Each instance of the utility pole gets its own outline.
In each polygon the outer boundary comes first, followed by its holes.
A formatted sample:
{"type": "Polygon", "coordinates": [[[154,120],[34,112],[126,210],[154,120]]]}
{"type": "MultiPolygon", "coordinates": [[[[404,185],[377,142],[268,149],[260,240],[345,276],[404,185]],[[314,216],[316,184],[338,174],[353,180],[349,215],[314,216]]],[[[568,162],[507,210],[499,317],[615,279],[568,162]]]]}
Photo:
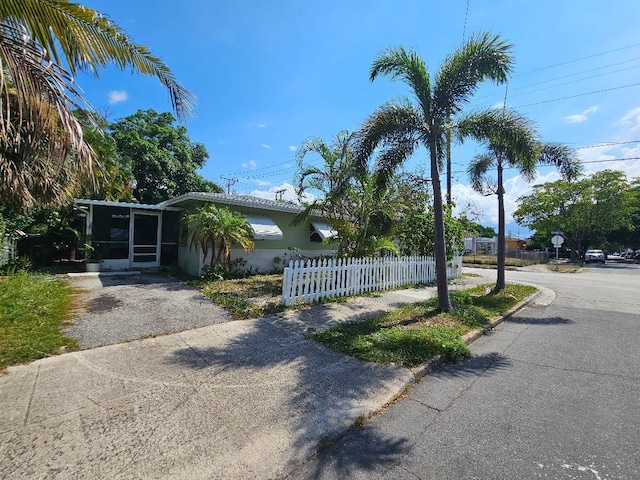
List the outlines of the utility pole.
{"type": "Polygon", "coordinates": [[[220,176],[221,179],[227,183],[227,194],[230,194],[231,192],[231,186],[237,183],[238,181],[237,179],[233,178],[229,178],[222,176],[220,176]]]}
{"type": "Polygon", "coordinates": [[[282,201],[284,192],[286,192],[286,189],[282,189],[275,191],[275,197],[276,201],[282,201]]]}

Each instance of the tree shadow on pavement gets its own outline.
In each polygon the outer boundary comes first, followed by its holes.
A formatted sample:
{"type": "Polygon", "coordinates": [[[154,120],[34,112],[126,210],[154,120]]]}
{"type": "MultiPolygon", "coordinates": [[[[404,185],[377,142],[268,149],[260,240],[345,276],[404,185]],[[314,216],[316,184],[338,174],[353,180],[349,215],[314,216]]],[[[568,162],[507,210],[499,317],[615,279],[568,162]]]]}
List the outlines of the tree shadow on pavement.
{"type": "MultiPolygon", "coordinates": [[[[259,443],[261,435],[269,439],[269,430],[276,426],[291,437],[288,443],[285,473],[316,453],[323,440],[339,437],[352,426],[358,417],[368,415],[386,403],[412,379],[411,374],[404,367],[366,363],[330,350],[319,344],[305,339],[303,324],[270,317],[226,325],[227,333],[216,331],[216,337],[201,338],[195,330],[181,335],[188,347],[174,350],[164,362],[196,370],[195,379],[205,385],[220,385],[220,395],[234,391],[235,398],[212,397],[210,408],[234,408],[228,418],[251,418],[255,430],[244,432],[255,443],[259,443]]],[[[399,451],[397,442],[371,437],[370,444],[379,446],[380,461],[385,462],[383,451],[399,451]]],[[[312,324],[319,325],[331,323],[332,317],[325,309],[317,309],[312,324]]],[[[227,425],[227,429],[245,429],[246,425],[227,425]]]]}
{"type": "Polygon", "coordinates": [[[482,374],[499,371],[510,367],[512,363],[508,358],[496,352],[483,354],[475,355],[463,362],[454,364],[448,364],[432,374],[435,377],[459,377],[482,374]]]}
{"type": "Polygon", "coordinates": [[[375,473],[377,477],[382,472],[389,469],[403,456],[409,453],[411,449],[411,444],[408,438],[381,438],[380,434],[370,423],[346,436],[336,443],[335,447],[324,450],[315,457],[313,462],[308,465],[314,468],[307,471],[303,465],[300,471],[295,470],[285,477],[289,480],[303,478],[326,478],[322,475],[327,473],[330,478],[347,478],[353,473],[357,472],[361,475],[365,472],[375,473]]]}
{"type": "Polygon", "coordinates": [[[509,318],[508,322],[514,324],[537,325],[568,325],[574,323],[574,321],[570,319],[559,317],[545,317],[541,318],[533,317],[525,317],[519,316],[509,318]]]}

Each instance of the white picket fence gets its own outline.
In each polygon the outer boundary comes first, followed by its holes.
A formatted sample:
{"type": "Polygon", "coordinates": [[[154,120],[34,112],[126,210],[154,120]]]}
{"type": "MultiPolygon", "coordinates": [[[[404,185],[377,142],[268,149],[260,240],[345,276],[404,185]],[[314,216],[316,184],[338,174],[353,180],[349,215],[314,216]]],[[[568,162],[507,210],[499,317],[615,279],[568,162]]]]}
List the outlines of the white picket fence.
{"type": "MultiPolygon", "coordinates": [[[[290,261],[289,266],[284,269],[282,300],[283,305],[289,305],[298,301],[316,301],[326,297],[350,296],[373,291],[382,291],[408,285],[432,283],[436,280],[435,259],[431,257],[407,256],[403,257],[320,259],[290,261]]],[[[448,263],[447,278],[456,278],[461,276],[462,268],[462,257],[458,256],[448,263]]]]}
{"type": "Polygon", "coordinates": [[[0,235],[0,266],[15,260],[17,252],[17,240],[11,237],[7,234],[3,235],[0,235]]]}

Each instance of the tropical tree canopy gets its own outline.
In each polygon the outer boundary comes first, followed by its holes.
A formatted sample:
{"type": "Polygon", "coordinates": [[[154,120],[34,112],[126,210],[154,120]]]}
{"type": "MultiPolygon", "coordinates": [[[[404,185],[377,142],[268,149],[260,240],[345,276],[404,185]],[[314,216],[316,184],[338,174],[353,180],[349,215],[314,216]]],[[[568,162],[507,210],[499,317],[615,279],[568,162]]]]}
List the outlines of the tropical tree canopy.
{"type": "Polygon", "coordinates": [[[433,77],[428,72],[424,62],[417,52],[400,47],[382,52],[371,66],[370,78],[373,82],[379,75],[387,75],[393,80],[401,80],[407,84],[414,99],[386,103],[370,116],[364,123],[359,133],[355,149],[357,162],[362,170],[376,152],[377,187],[381,190],[397,170],[421,145],[429,150],[431,183],[433,187],[435,251],[438,294],[438,307],[445,311],[452,311],[446,276],[446,253],[443,203],[440,180],[440,171],[446,151],[447,133],[456,128],[455,117],[462,112],[463,108],[483,80],[491,80],[499,83],[505,81],[513,66],[512,46],[496,35],[486,33],[472,37],[457,50],[447,57],[433,77]]]}
{"type": "Polygon", "coordinates": [[[140,110],[134,114],[110,124],[109,131],[115,142],[121,163],[130,169],[133,183],[133,197],[141,203],[154,204],[191,191],[223,193],[223,189],[197,173],[197,169],[202,168],[210,155],[203,144],[191,141],[184,126],[175,124],[175,119],[170,112],[158,113],[151,109],[144,111],[140,110]]]}
{"type": "Polygon", "coordinates": [[[225,207],[217,207],[213,204],[207,204],[185,214],[183,221],[189,231],[191,247],[200,248],[205,260],[211,250],[210,266],[220,265],[227,273],[230,269],[231,261],[231,249],[234,242],[238,244],[247,252],[254,248],[253,235],[253,230],[245,217],[237,212],[233,212],[225,207]]]}
{"type": "Polygon", "coordinates": [[[562,231],[568,248],[572,248],[572,259],[587,247],[601,248],[600,242],[604,241],[609,233],[620,229],[633,230],[632,216],[635,210],[633,191],[623,172],[617,171],[605,170],[577,181],[561,180],[534,186],[534,192],[518,199],[520,205],[514,213],[514,217],[518,223],[536,231],[538,237],[546,238],[549,244],[553,231],[562,231]]]}
{"type": "Polygon", "coordinates": [[[13,0],[0,2],[0,147],[0,200],[22,210],[31,208],[38,204],[53,205],[64,203],[77,186],[80,178],[93,180],[95,155],[83,136],[83,130],[73,111],[78,108],[92,109],[72,79],[79,70],[97,75],[99,69],[107,65],[115,65],[123,69],[129,68],[134,72],[157,77],[166,89],[179,118],[186,118],[193,109],[195,97],[177,82],[168,67],[144,46],[133,43],[121,28],[99,12],[68,0],[13,0]]]}

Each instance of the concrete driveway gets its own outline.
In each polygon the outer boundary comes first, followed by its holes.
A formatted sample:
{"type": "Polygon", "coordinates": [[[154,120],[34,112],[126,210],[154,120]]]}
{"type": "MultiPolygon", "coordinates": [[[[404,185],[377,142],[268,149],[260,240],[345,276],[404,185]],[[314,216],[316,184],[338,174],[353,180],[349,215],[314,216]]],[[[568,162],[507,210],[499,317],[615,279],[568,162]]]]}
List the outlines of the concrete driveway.
{"type": "MultiPolygon", "coordinates": [[[[131,284],[134,279],[103,279],[93,288],[90,280],[80,284],[89,290],[87,308],[75,328],[84,338],[82,345],[111,343],[139,332],[149,335],[155,332],[185,328],[190,316],[215,323],[209,326],[161,336],[74,352],[10,368],[0,381],[0,478],[22,479],[133,478],[238,479],[282,477],[317,452],[318,445],[344,432],[358,418],[379,410],[415,378],[405,367],[369,364],[338,354],[304,338],[309,327],[318,330],[337,323],[359,319],[434,296],[435,287],[389,292],[379,297],[356,297],[343,304],[329,304],[261,319],[225,322],[211,312],[212,305],[193,290],[171,280],[158,281],[145,276],[147,283],[131,284]]],[[[453,288],[483,282],[482,277],[467,277],[453,288]]]]}
{"type": "Polygon", "coordinates": [[[231,317],[225,310],[215,305],[201,293],[177,279],[165,274],[155,273],[130,275],[73,276],[70,281],[71,285],[80,292],[80,308],[72,325],[66,328],[67,335],[78,340],[81,349],[114,344],[146,337],[182,331],[229,321],[231,317]]]}

